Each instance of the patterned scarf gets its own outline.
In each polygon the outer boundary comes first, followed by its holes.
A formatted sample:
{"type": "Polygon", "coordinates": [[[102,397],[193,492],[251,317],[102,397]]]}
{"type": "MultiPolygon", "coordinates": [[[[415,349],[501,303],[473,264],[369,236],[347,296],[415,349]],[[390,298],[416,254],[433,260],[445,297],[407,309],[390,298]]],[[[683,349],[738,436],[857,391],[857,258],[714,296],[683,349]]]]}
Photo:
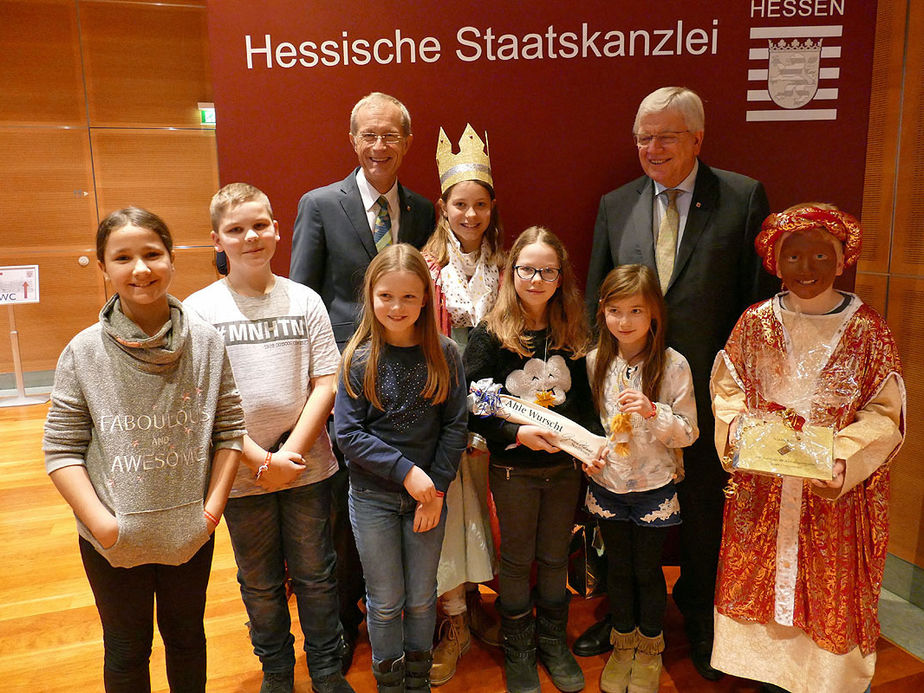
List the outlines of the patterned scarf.
{"type": "Polygon", "coordinates": [[[478,324],[493,306],[497,296],[499,272],[497,265],[484,263],[484,258],[488,253],[485,240],[478,251],[466,254],[462,252],[460,244],[454,235],[449,234],[448,249],[448,264],[440,271],[440,282],[446,307],[450,315],[453,327],[472,327],[478,324]]]}

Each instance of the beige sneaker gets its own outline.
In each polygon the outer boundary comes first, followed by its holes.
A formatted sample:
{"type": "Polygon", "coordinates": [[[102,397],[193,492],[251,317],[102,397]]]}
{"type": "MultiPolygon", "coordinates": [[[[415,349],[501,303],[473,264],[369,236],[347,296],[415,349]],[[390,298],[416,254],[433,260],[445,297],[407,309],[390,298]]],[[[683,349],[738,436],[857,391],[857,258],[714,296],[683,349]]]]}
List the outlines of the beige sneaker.
{"type": "Polygon", "coordinates": [[[605,693],[626,693],[636,651],[637,637],[637,630],[627,633],[620,633],[615,628],[611,630],[610,641],[614,648],[601,674],[600,689],[605,693]]]}
{"type": "Polygon", "coordinates": [[[645,636],[638,632],[638,644],[634,661],[632,665],[628,689],[628,693],[656,693],[659,689],[659,684],[662,667],[662,653],[665,646],[663,632],[654,638],[645,636]]]}
{"type": "Polygon", "coordinates": [[[430,682],[432,686],[439,686],[448,683],[455,674],[459,658],[471,648],[471,635],[468,623],[467,612],[461,614],[447,617],[440,626],[440,638],[439,642],[433,651],[433,661],[430,676],[430,682]]]}

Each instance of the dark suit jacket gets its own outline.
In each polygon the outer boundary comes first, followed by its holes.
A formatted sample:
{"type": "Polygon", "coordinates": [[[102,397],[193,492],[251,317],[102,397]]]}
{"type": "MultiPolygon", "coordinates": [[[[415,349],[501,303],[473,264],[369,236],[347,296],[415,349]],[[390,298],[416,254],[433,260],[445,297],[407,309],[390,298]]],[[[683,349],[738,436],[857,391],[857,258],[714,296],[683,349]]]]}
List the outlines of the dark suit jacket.
{"type": "MultiPolygon", "coordinates": [[[[341,350],[354,332],[361,308],[361,291],[365,270],[376,254],[372,234],[355,177],[357,168],[343,181],[310,191],[301,198],[294,227],[289,278],[306,285],[318,292],[328,310],[337,344],[341,350]]],[[[407,189],[399,183],[398,192],[401,207],[398,240],[422,248],[435,226],[435,212],[432,203],[422,196],[407,189]]]]}
{"type": "MultiPolygon", "coordinates": [[[[714,358],[723,346],[739,316],[752,303],[772,295],[779,290],[780,281],[764,271],[754,248],[754,239],[770,209],[761,182],[735,173],[711,168],[700,162],[689,212],[672,274],[665,296],[668,314],[667,343],[686,357],[692,369],[701,434],[698,447],[713,447],[711,405],[708,385],[714,358]]],[[[653,225],[654,184],[646,175],[602,197],[596,222],[587,285],[587,304],[592,316],[596,310],[599,287],[606,274],[617,265],[635,263],[647,265],[656,270],[653,225]]]]}

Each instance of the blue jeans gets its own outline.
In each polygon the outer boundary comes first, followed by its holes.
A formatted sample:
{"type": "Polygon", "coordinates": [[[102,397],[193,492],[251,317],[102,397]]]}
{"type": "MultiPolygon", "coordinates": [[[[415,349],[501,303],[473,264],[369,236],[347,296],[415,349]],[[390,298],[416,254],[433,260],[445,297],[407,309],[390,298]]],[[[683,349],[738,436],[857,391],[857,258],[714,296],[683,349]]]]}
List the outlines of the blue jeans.
{"type": "Polygon", "coordinates": [[[350,488],[349,510],[366,583],[367,624],[374,662],[397,658],[406,652],[431,650],[436,620],[436,577],[445,529],[446,512],[445,505],[438,526],[424,533],[414,533],[413,526],[417,502],[405,491],[399,492],[350,488]]]}
{"type": "Polygon", "coordinates": [[[341,665],[339,654],[342,632],[338,614],[339,603],[335,575],[336,561],[331,538],[330,515],[330,479],[308,485],[264,494],[229,499],[225,511],[235,557],[242,597],[250,620],[250,634],[254,652],[260,658],[264,672],[282,673],[292,670],[295,664],[294,645],[286,592],[286,567],[294,591],[311,677],[316,678],[338,671],[341,665]]]}

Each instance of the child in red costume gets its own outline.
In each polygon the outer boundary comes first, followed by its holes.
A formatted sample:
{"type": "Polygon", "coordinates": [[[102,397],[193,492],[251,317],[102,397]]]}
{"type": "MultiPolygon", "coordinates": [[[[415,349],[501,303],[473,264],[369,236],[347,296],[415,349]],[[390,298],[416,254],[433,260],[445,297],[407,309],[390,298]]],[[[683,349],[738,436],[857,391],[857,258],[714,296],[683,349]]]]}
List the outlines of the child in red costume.
{"type": "Polygon", "coordinates": [[[783,279],[786,291],[751,307],[743,314],[715,363],[711,384],[716,424],[716,443],[720,456],[729,461],[738,445],[737,430],[741,414],[760,415],[783,409],[793,410],[806,423],[834,428],[834,467],[831,481],[762,475],[737,469],[726,504],[716,597],[715,645],[711,665],[721,670],[797,693],[860,693],[868,687],[875,668],[875,647],[879,634],[877,608],[888,541],[889,462],[902,443],[905,421],[905,391],[897,348],[885,320],[856,296],[833,289],[834,279],[859,256],[861,230],[855,218],[829,205],[802,205],[768,217],[755,244],[767,270],[783,279]]]}

